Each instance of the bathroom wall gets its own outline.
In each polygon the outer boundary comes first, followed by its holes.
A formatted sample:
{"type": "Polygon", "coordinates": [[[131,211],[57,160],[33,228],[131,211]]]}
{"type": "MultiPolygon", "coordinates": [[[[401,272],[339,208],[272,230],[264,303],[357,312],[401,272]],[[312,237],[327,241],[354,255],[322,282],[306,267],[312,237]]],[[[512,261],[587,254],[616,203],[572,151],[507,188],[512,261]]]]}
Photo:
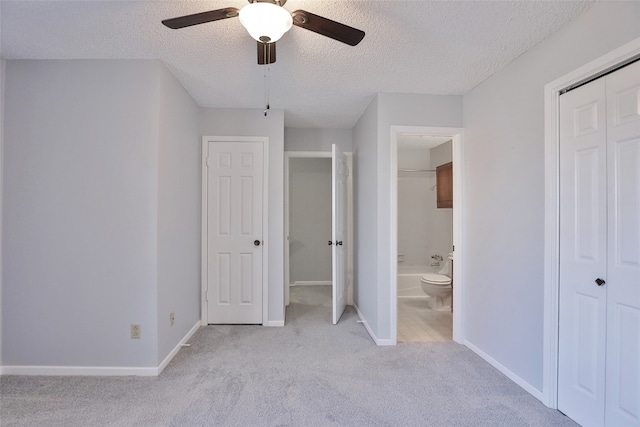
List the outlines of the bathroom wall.
{"type": "MultiPolygon", "coordinates": [[[[428,224],[431,213],[435,208],[435,202],[430,198],[434,193],[431,189],[435,184],[435,172],[407,172],[399,171],[398,176],[398,257],[399,265],[410,266],[424,266],[429,265],[430,237],[428,224]]],[[[430,149],[427,144],[416,144],[404,137],[398,140],[398,169],[409,169],[426,170],[430,169],[430,149]]]]}
{"type": "MultiPolygon", "coordinates": [[[[412,266],[421,265],[430,267],[430,271],[437,272],[445,265],[447,254],[451,251],[453,236],[453,220],[452,209],[437,209],[436,204],[436,172],[399,172],[398,174],[398,243],[399,265],[412,266]],[[430,258],[436,254],[441,255],[444,259],[439,266],[429,266],[435,261],[430,258]]],[[[415,142],[415,136],[413,142],[407,137],[400,137],[398,141],[398,168],[433,170],[435,166],[451,161],[452,154],[450,142],[431,148],[429,142],[415,142]]]]}
{"type": "Polygon", "coordinates": [[[291,158],[289,166],[289,210],[290,284],[302,281],[308,282],[327,281],[332,281],[332,250],[328,243],[331,238],[332,212],[332,158],[291,158]]]}
{"type": "Polygon", "coordinates": [[[430,151],[430,168],[433,169],[443,164],[451,162],[453,157],[452,154],[452,141],[449,141],[434,147],[430,151]]]}

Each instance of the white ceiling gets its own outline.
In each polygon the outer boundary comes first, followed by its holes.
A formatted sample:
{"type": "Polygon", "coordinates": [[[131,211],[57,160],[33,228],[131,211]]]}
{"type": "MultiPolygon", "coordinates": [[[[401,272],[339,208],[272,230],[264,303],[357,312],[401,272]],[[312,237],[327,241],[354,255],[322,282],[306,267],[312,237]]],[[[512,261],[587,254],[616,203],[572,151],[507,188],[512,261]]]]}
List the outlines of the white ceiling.
{"type": "MultiPolygon", "coordinates": [[[[367,35],[358,46],[352,47],[295,26],[277,43],[277,61],[270,69],[270,108],[285,110],[285,126],[304,128],[351,128],[377,92],[445,94],[463,94],[591,6],[591,1],[507,1],[289,0],[284,7],[290,11],[302,9],[363,30],[367,35]]],[[[247,0],[173,1],[60,1],[0,0],[1,55],[8,59],[161,59],[202,107],[263,108],[265,96],[264,68],[256,63],[256,43],[235,18],[172,31],[161,24],[162,19],[231,6],[241,8],[247,0]]]]}

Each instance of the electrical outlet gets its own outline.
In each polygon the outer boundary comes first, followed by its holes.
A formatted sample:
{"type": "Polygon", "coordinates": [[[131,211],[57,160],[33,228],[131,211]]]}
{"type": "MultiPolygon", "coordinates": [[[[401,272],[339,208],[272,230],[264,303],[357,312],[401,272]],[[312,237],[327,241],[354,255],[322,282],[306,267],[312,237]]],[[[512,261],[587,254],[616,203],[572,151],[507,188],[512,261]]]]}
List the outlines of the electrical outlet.
{"type": "Polygon", "coordinates": [[[141,335],[141,329],[140,324],[131,324],[131,338],[134,339],[140,339],[141,335]]]}
{"type": "Polygon", "coordinates": [[[175,321],[175,313],[172,311],[170,314],[170,325],[173,326],[175,321]]]}

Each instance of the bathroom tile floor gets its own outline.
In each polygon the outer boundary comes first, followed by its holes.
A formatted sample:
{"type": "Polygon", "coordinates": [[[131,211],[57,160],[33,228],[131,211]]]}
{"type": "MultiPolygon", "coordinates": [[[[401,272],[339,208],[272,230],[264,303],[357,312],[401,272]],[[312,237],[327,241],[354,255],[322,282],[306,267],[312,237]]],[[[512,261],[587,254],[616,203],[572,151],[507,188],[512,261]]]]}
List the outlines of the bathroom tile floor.
{"type": "Polygon", "coordinates": [[[428,305],[428,300],[425,298],[398,298],[398,342],[427,342],[448,341],[452,341],[452,313],[448,310],[432,310],[428,305]]]}

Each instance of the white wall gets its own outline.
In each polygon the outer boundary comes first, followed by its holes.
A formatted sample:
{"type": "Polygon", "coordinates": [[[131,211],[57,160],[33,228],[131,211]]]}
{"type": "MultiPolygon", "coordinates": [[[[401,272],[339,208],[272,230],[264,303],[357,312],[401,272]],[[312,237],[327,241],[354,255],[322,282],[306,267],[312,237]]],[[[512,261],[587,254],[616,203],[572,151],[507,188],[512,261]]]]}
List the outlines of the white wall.
{"type": "Polygon", "coordinates": [[[266,120],[260,110],[201,110],[159,61],[82,61],[7,61],[5,149],[3,228],[2,362],[6,366],[38,366],[157,367],[199,318],[201,135],[265,135],[270,137],[270,320],[283,320],[282,226],[283,158],[283,112],[274,110],[266,120]],[[130,323],[141,323],[142,339],[130,339],[130,323]],[[169,314],[175,312],[175,325],[170,327],[169,314]]]}
{"type": "Polygon", "coordinates": [[[163,65],[160,70],[158,182],[158,344],[159,361],[163,360],[177,344],[200,319],[200,297],[201,187],[201,136],[199,130],[199,109],[192,98],[170,72],[163,65]],[[171,327],[169,313],[175,312],[175,323],[171,327]]]}
{"type": "Polygon", "coordinates": [[[24,61],[7,62],[5,97],[5,154],[3,224],[3,365],[112,366],[144,367],[157,366],[157,253],[158,75],[159,63],[154,61],[24,61]],[[136,341],[130,338],[130,323],[141,323],[142,338],[136,341]]]}
{"type": "Polygon", "coordinates": [[[200,109],[200,134],[210,136],[265,136],[269,138],[269,176],[268,211],[269,219],[268,236],[269,260],[268,323],[273,324],[279,324],[284,321],[284,147],[284,110],[270,110],[268,117],[264,117],[263,109],[200,109]]]}
{"type": "Polygon", "coordinates": [[[464,96],[466,200],[465,216],[467,252],[465,298],[466,340],[537,390],[542,390],[543,332],[544,147],[544,120],[543,89],[545,84],[640,36],[640,2],[598,2],[581,16],[527,52],[464,96]]]}
{"type": "Polygon", "coordinates": [[[377,308],[378,300],[378,277],[376,267],[377,239],[377,215],[378,153],[377,149],[378,97],[371,102],[356,124],[353,130],[353,168],[354,208],[354,277],[353,292],[354,304],[371,332],[378,330],[378,312],[377,308]]]}
{"type": "Polygon", "coordinates": [[[4,214],[3,258],[5,294],[3,300],[3,362],[5,366],[123,367],[156,368],[199,319],[200,175],[200,145],[198,107],[160,61],[9,61],[7,66],[6,117],[6,156],[4,214]],[[141,324],[141,340],[130,339],[130,323],[141,324]],[[176,311],[176,324],[170,328],[168,312],[176,311]]]}
{"type": "MultiPolygon", "coordinates": [[[[2,241],[3,209],[3,174],[4,132],[4,97],[6,61],[0,57],[0,309],[1,311],[2,305],[3,282],[2,279],[3,275],[2,270],[2,241]]],[[[2,347],[3,313],[0,312],[0,368],[2,365],[2,347]]]]}
{"type": "Polygon", "coordinates": [[[331,152],[332,148],[332,144],[337,144],[340,149],[344,152],[351,152],[353,148],[352,137],[352,129],[321,129],[311,128],[307,129],[303,128],[285,128],[284,133],[284,151],[316,151],[331,152]]]}

